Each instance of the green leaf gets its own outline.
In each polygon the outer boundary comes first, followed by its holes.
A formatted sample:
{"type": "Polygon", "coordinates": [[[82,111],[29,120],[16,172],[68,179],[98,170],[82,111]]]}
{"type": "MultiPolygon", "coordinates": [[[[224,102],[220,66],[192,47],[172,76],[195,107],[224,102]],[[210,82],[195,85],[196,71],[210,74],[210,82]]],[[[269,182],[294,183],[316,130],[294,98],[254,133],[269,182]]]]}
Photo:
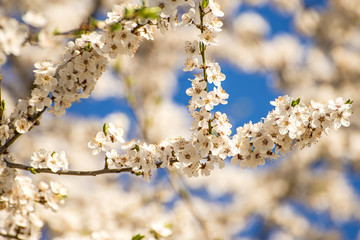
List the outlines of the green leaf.
{"type": "Polygon", "coordinates": [[[135,171],[137,172],[132,172],[137,176],[142,176],[143,174],[143,172],[139,171],[135,171]]]}
{"type": "Polygon", "coordinates": [[[141,240],[146,236],[139,234],[138,234],[134,236],[133,235],[132,240],[141,240]]]}
{"type": "Polygon", "coordinates": [[[92,47],[90,43],[88,43],[87,46],[84,47],[84,50],[90,52],[92,49],[92,47]]]}
{"type": "Polygon", "coordinates": [[[122,25],[119,23],[113,23],[115,24],[111,24],[110,27],[110,31],[113,32],[117,31],[122,29],[122,25]]]}
{"type": "Polygon", "coordinates": [[[146,19],[157,19],[161,10],[161,8],[157,7],[143,7],[145,8],[141,8],[138,12],[139,17],[146,19]]]}
{"type": "Polygon", "coordinates": [[[140,150],[140,149],[139,145],[135,144],[135,148],[138,153],[140,150]]]}
{"type": "Polygon", "coordinates": [[[351,99],[348,99],[345,104],[351,104],[355,101],[349,100],[351,99]]]}
{"type": "Polygon", "coordinates": [[[106,137],[108,133],[108,125],[106,122],[103,126],[103,131],[105,135],[106,137]]]}
{"type": "Polygon", "coordinates": [[[92,17],[89,19],[89,24],[92,28],[96,28],[98,23],[98,20],[92,17]]]}
{"type": "Polygon", "coordinates": [[[201,3],[201,7],[203,11],[209,4],[209,0],[203,0],[201,3]]]}
{"type": "Polygon", "coordinates": [[[85,30],[79,29],[80,30],[75,30],[73,33],[74,37],[79,38],[77,37],[81,37],[81,35],[85,34],[85,30]]]}
{"type": "Polygon", "coordinates": [[[53,31],[53,35],[58,35],[62,33],[57,29],[57,28],[53,31]]]}
{"type": "Polygon", "coordinates": [[[5,109],[5,102],[3,99],[1,102],[1,111],[4,111],[5,109]]]}
{"type": "Polygon", "coordinates": [[[300,103],[300,98],[296,99],[298,100],[293,100],[291,104],[292,107],[294,107],[300,103]]]}
{"type": "Polygon", "coordinates": [[[137,9],[131,9],[125,8],[124,14],[124,18],[129,19],[133,18],[135,13],[136,13],[137,9]]]}
{"type": "Polygon", "coordinates": [[[37,170],[36,172],[35,168],[31,168],[30,171],[32,174],[37,174],[37,170]]]}

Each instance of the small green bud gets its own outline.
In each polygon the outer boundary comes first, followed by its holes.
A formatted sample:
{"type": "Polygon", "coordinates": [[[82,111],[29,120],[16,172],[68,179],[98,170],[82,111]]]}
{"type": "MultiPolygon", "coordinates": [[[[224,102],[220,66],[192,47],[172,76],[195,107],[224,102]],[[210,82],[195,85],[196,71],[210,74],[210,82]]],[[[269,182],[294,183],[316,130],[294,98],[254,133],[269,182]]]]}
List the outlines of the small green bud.
{"type": "Polygon", "coordinates": [[[59,30],[57,29],[56,28],[53,32],[53,35],[57,35],[61,34],[59,30]]]}
{"type": "Polygon", "coordinates": [[[110,25],[110,30],[111,32],[115,32],[122,29],[122,25],[119,23],[115,23],[110,25]]]}
{"type": "Polygon", "coordinates": [[[133,18],[137,10],[138,11],[137,9],[131,9],[125,8],[124,18],[128,19],[133,18]]]}
{"type": "Polygon", "coordinates": [[[300,98],[296,99],[298,100],[293,100],[291,104],[292,107],[294,107],[300,103],[300,98]]]}
{"type": "Polygon", "coordinates": [[[79,38],[77,37],[81,37],[81,35],[85,34],[85,31],[80,29],[78,30],[73,31],[73,33],[74,37],[79,38]]]}
{"type": "Polygon", "coordinates": [[[84,47],[84,50],[90,52],[92,49],[92,47],[90,43],[88,43],[87,46],[84,47]]]}
{"type": "Polygon", "coordinates": [[[103,126],[103,132],[105,135],[106,137],[108,133],[108,125],[106,122],[103,126]]]}
{"type": "Polygon", "coordinates": [[[203,11],[209,4],[209,0],[203,0],[201,3],[201,7],[203,11]]]}
{"type": "Polygon", "coordinates": [[[135,144],[135,149],[138,153],[140,150],[140,149],[139,145],[135,144]]]}
{"type": "Polygon", "coordinates": [[[37,170],[36,172],[35,168],[31,168],[30,171],[32,174],[37,174],[37,170]]]}
{"type": "Polygon", "coordinates": [[[1,111],[4,111],[5,109],[5,102],[3,99],[1,102],[1,111]]]}
{"type": "Polygon", "coordinates": [[[146,236],[144,235],[138,234],[134,236],[133,235],[132,240],[141,240],[146,236]]]}
{"type": "Polygon", "coordinates": [[[96,28],[98,23],[98,20],[92,17],[89,19],[89,24],[92,28],[96,28]]]}
{"type": "Polygon", "coordinates": [[[157,19],[161,10],[159,7],[144,7],[140,9],[138,13],[140,17],[141,17],[145,19],[157,19]]]}
{"type": "Polygon", "coordinates": [[[351,104],[355,101],[349,100],[351,99],[348,99],[345,104],[351,104]]]}
{"type": "Polygon", "coordinates": [[[143,174],[143,172],[139,171],[133,173],[137,176],[142,176],[143,174]]]}

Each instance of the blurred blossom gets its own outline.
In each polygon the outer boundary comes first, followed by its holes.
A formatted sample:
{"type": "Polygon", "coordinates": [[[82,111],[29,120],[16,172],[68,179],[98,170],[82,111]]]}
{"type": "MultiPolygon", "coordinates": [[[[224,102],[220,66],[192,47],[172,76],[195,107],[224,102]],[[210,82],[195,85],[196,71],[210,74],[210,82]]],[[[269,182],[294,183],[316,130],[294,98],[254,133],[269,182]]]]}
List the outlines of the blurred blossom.
{"type": "MultiPolygon", "coordinates": [[[[11,234],[23,239],[40,239],[41,229],[45,224],[52,239],[131,239],[135,234],[145,235],[145,239],[233,239],[247,232],[254,216],[261,221],[253,237],[273,239],[345,239],[344,230],[338,225],[360,221],[358,187],[351,183],[360,170],[359,96],[360,56],[359,34],[360,0],[335,0],[320,9],[307,7],[301,0],[278,0],[210,1],[202,24],[199,15],[198,1],[181,0],[177,1],[149,0],[147,4],[160,7],[160,19],[125,19],[125,9],[140,8],[143,1],[118,0],[82,1],[5,0],[0,8],[0,65],[3,82],[1,92],[6,105],[0,128],[1,145],[16,134],[22,134],[0,161],[0,234],[11,234]],[[241,97],[238,104],[220,85],[232,76],[222,74],[219,59],[232,64],[245,72],[260,73],[274,78],[277,87],[287,94],[271,102],[275,109],[257,123],[251,122],[232,130],[232,118],[243,118],[255,110],[250,100],[241,97]],[[120,112],[112,106],[103,106],[112,113],[99,118],[65,114],[73,102],[85,101],[91,92],[93,100],[114,99],[126,103],[131,112],[120,112]],[[6,167],[5,160],[55,172],[66,170],[98,170],[106,166],[111,168],[130,167],[135,174],[107,174],[95,177],[61,176],[46,174],[29,174],[6,167]],[[279,16],[291,16],[294,31],[269,35],[274,22],[260,13],[259,7],[273,7],[279,16]],[[109,18],[97,24],[104,29],[77,35],[72,30],[88,26],[89,17],[109,18]],[[29,116],[46,108],[61,118],[45,113],[39,122],[32,123],[29,116]],[[180,86],[187,98],[186,102],[178,103],[173,99],[180,86]],[[229,113],[218,112],[215,107],[228,102],[229,113]],[[322,213],[333,227],[322,226],[322,213]],[[177,79],[183,69],[188,72],[185,79],[177,79]],[[319,221],[306,215],[306,210],[319,217],[319,221]],[[156,171],[157,165],[169,168],[165,171],[156,171]],[[29,28],[40,32],[29,36],[29,28]],[[206,59],[202,59],[202,49],[206,47],[206,59]],[[20,88],[24,99],[18,101],[20,88]],[[251,11],[237,11],[244,6],[251,11]],[[300,97],[300,103],[293,104],[300,97]]],[[[234,84],[234,93],[242,87],[234,84]]]]}

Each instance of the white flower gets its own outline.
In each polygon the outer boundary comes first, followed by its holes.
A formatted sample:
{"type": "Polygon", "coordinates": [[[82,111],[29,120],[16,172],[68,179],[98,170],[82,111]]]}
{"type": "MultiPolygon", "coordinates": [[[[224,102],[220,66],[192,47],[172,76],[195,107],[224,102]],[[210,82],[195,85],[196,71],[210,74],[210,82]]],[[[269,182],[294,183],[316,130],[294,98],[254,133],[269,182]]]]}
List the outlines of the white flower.
{"type": "Polygon", "coordinates": [[[214,32],[209,29],[205,29],[203,32],[203,33],[200,34],[200,38],[202,42],[206,45],[216,45],[216,41],[217,42],[215,38],[216,38],[216,32],[214,32]]]}
{"type": "Polygon", "coordinates": [[[36,62],[34,65],[36,69],[33,72],[37,74],[50,76],[54,76],[55,74],[56,68],[51,61],[49,61],[45,60],[45,61],[36,62]]]}
{"type": "Polygon", "coordinates": [[[106,152],[107,162],[109,168],[120,168],[124,166],[126,162],[127,162],[125,157],[123,157],[114,149],[113,148],[110,152],[106,152]]]}
{"type": "Polygon", "coordinates": [[[32,122],[28,122],[25,118],[20,118],[22,119],[17,119],[15,122],[16,131],[21,134],[23,134],[27,132],[28,132],[28,131],[32,124],[30,123],[32,122]]]}
{"type": "Polygon", "coordinates": [[[221,114],[221,112],[216,112],[214,115],[214,119],[216,119],[216,121],[212,123],[213,128],[218,134],[226,136],[230,136],[231,132],[231,129],[232,125],[230,124],[226,114],[225,113],[221,114]]]}
{"type": "Polygon", "coordinates": [[[31,157],[31,161],[30,165],[35,168],[50,168],[52,172],[56,172],[60,170],[60,169],[67,170],[68,170],[68,166],[69,164],[67,160],[64,152],[60,152],[60,153],[54,151],[53,153],[49,152],[44,149],[41,149],[33,153],[31,157]]]}
{"type": "Polygon", "coordinates": [[[274,106],[275,106],[274,114],[275,113],[281,115],[285,114],[285,112],[289,111],[291,102],[292,102],[292,98],[288,97],[290,96],[284,95],[286,96],[281,96],[276,99],[274,100],[276,101],[270,101],[270,104],[274,106]]]}
{"type": "Polygon", "coordinates": [[[187,26],[191,24],[195,19],[195,14],[196,12],[194,8],[190,8],[188,12],[184,13],[181,18],[182,20],[181,24],[184,26],[187,26]]]}
{"type": "Polygon", "coordinates": [[[46,25],[48,21],[43,14],[29,10],[31,11],[27,11],[26,14],[24,14],[22,18],[26,23],[31,25],[32,26],[37,28],[41,28],[45,26],[46,25]]]}
{"type": "Polygon", "coordinates": [[[350,121],[349,117],[353,114],[352,113],[350,109],[347,109],[343,112],[332,112],[330,115],[329,120],[333,122],[335,130],[339,129],[341,126],[348,127],[350,126],[350,121]]]}
{"type": "Polygon", "coordinates": [[[125,141],[123,137],[124,135],[124,130],[121,128],[117,128],[111,123],[109,123],[108,128],[107,130],[110,138],[112,142],[115,142],[115,139],[117,142],[124,143],[125,141]]]}
{"type": "Polygon", "coordinates": [[[9,138],[10,130],[9,126],[6,124],[4,124],[0,126],[0,144],[3,145],[4,145],[7,139],[9,138]]]}
{"type": "Polygon", "coordinates": [[[345,104],[345,102],[343,98],[339,97],[334,100],[332,100],[332,99],[328,101],[328,108],[330,108],[332,110],[337,110],[342,111],[346,109],[348,109],[350,104],[345,104]]]}
{"type": "Polygon", "coordinates": [[[92,72],[94,72],[95,68],[94,62],[91,58],[93,54],[91,52],[85,51],[80,55],[75,57],[73,62],[74,64],[74,69],[80,73],[82,73],[86,70],[92,72]]]}
{"type": "Polygon", "coordinates": [[[56,86],[58,82],[56,78],[52,77],[51,75],[41,74],[36,74],[34,82],[34,84],[38,85],[41,89],[42,87],[44,91],[48,92],[53,91],[56,86]]]}
{"type": "Polygon", "coordinates": [[[66,188],[61,184],[57,182],[51,181],[50,182],[50,188],[53,194],[58,195],[62,197],[66,197],[67,196],[67,192],[68,192],[66,188]]]}
{"type": "Polygon", "coordinates": [[[212,31],[218,32],[222,31],[221,26],[222,28],[223,24],[215,15],[211,14],[206,14],[204,18],[204,25],[212,31]]]}
{"type": "Polygon", "coordinates": [[[193,81],[192,79],[192,87],[186,90],[186,93],[188,96],[192,96],[192,101],[195,101],[200,98],[205,98],[207,94],[207,93],[205,90],[207,86],[207,84],[205,80],[197,78],[196,77],[193,81]]]}
{"type": "Polygon", "coordinates": [[[31,159],[32,160],[30,164],[32,167],[37,168],[47,168],[47,159],[49,158],[49,154],[45,149],[41,149],[39,150],[38,150],[32,154],[31,159]]]}
{"type": "Polygon", "coordinates": [[[200,111],[194,111],[192,114],[192,118],[193,116],[194,120],[192,124],[192,130],[195,130],[199,128],[206,129],[204,128],[208,129],[208,121],[209,121],[211,117],[211,113],[206,110],[205,108],[201,108],[200,111]]]}
{"type": "Polygon", "coordinates": [[[200,163],[198,162],[191,164],[183,168],[183,170],[184,174],[185,174],[189,177],[198,177],[199,175],[198,171],[199,169],[200,163]]]}
{"type": "Polygon", "coordinates": [[[91,47],[100,55],[102,55],[102,49],[104,45],[105,44],[101,41],[102,37],[101,35],[95,32],[90,32],[92,33],[83,34],[81,37],[81,38],[76,39],[76,44],[83,48],[88,46],[87,45],[90,43],[91,47]]]}
{"type": "Polygon", "coordinates": [[[228,92],[227,94],[224,89],[223,90],[220,86],[216,88],[214,87],[213,91],[211,93],[215,95],[213,96],[217,99],[218,99],[219,104],[227,104],[226,98],[227,100],[229,96],[228,92]]]}
{"type": "Polygon", "coordinates": [[[221,69],[218,63],[216,62],[210,62],[206,63],[207,67],[208,67],[206,73],[207,71],[208,78],[208,82],[210,83],[214,83],[214,85],[220,87],[221,85],[221,81],[224,81],[226,77],[221,71],[221,69]]]}
{"type": "Polygon", "coordinates": [[[185,146],[185,147],[179,154],[179,161],[183,163],[188,164],[202,160],[202,158],[197,152],[195,148],[190,143],[185,146]]]}
{"type": "Polygon", "coordinates": [[[209,0],[209,4],[208,6],[211,10],[213,14],[217,17],[223,17],[224,15],[224,14],[221,10],[220,6],[218,2],[214,2],[214,0],[209,0]]]}
{"type": "Polygon", "coordinates": [[[185,69],[184,67],[183,71],[185,71],[185,72],[194,70],[198,65],[198,59],[195,57],[190,57],[192,58],[187,58],[185,62],[185,69]]]}
{"type": "Polygon", "coordinates": [[[199,55],[200,52],[199,47],[199,42],[195,40],[193,42],[187,41],[185,41],[185,53],[186,53],[188,57],[193,57],[195,55],[199,55]]]}
{"type": "Polygon", "coordinates": [[[43,107],[48,107],[52,104],[52,100],[48,97],[48,93],[46,91],[42,91],[42,90],[38,88],[34,88],[32,91],[31,95],[32,95],[31,99],[29,101],[29,105],[34,106],[36,111],[41,111],[45,108],[43,107]]]}
{"type": "Polygon", "coordinates": [[[1,51],[0,52],[4,52],[6,56],[12,54],[17,56],[20,54],[20,50],[22,46],[22,45],[28,36],[28,28],[27,26],[23,24],[19,24],[18,21],[13,18],[8,18],[1,16],[0,17],[0,41],[1,51]]]}
{"type": "Polygon", "coordinates": [[[106,19],[105,23],[108,24],[114,23],[120,21],[124,16],[125,10],[128,6],[126,4],[123,4],[119,5],[115,5],[113,8],[112,12],[108,12],[107,15],[108,18],[106,19]]]}
{"type": "Polygon", "coordinates": [[[159,7],[164,15],[171,16],[175,16],[177,12],[177,10],[176,8],[184,3],[184,0],[170,0],[172,1],[164,0],[150,0],[150,6],[155,7],[159,7]]]}
{"type": "Polygon", "coordinates": [[[95,155],[99,154],[101,151],[105,151],[105,147],[107,144],[107,140],[105,134],[102,132],[98,132],[96,136],[92,141],[88,143],[88,147],[92,149],[92,154],[95,155]]]}
{"type": "Polygon", "coordinates": [[[61,169],[66,170],[64,171],[68,170],[68,166],[69,164],[67,160],[64,152],[56,153],[58,152],[53,152],[47,160],[47,167],[51,169],[52,172],[56,172],[60,170],[61,169]]]}
{"type": "Polygon", "coordinates": [[[209,152],[213,150],[213,135],[204,134],[204,132],[198,132],[197,136],[196,137],[196,141],[194,144],[195,150],[199,152],[201,157],[206,157],[209,153],[209,152]]]}
{"type": "Polygon", "coordinates": [[[169,224],[159,223],[155,223],[151,225],[152,231],[156,232],[156,234],[161,236],[162,238],[166,238],[171,236],[172,232],[172,231],[169,224]]]}

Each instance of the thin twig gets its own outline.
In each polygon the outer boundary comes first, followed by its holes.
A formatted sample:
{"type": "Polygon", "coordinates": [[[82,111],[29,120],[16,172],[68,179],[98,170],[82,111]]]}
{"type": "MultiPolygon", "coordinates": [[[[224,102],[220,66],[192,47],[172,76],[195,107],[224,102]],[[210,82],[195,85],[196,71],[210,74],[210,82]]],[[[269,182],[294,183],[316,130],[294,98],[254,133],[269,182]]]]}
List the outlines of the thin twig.
{"type": "MultiPolygon", "coordinates": [[[[203,232],[203,234],[205,238],[203,239],[211,239],[206,222],[199,214],[197,210],[195,210],[191,197],[191,193],[188,190],[184,183],[180,190],[176,186],[174,177],[176,173],[176,177],[181,178],[181,177],[182,176],[177,173],[179,172],[171,173],[168,171],[167,177],[170,183],[170,184],[174,190],[181,198],[184,202],[193,216],[199,224],[203,232]]],[[[180,180],[176,181],[180,183],[180,180]]]]}
{"type": "MultiPolygon", "coordinates": [[[[8,161],[4,158],[3,159],[3,160],[6,164],[7,167],[12,168],[19,169],[31,172],[35,174],[38,173],[45,173],[59,175],[63,175],[84,176],[95,176],[103,174],[107,174],[120,173],[127,172],[133,174],[141,174],[141,169],[138,170],[140,171],[134,171],[131,167],[127,167],[116,169],[102,168],[104,169],[94,170],[85,171],[81,170],[78,171],[74,170],[60,170],[56,172],[54,172],[49,168],[35,168],[31,166],[23,164],[16,163],[8,161]]],[[[157,162],[159,163],[156,163],[157,168],[160,168],[162,162],[157,162]]],[[[173,160],[169,162],[172,164],[178,161],[177,160],[173,160]]]]}
{"type": "MultiPolygon", "coordinates": [[[[5,144],[0,147],[0,154],[4,154],[7,149],[14,143],[16,139],[22,135],[21,133],[16,132],[13,137],[12,137],[5,142],[5,144]]],[[[40,118],[42,114],[46,111],[47,107],[45,107],[42,111],[38,112],[32,116],[29,120],[31,123],[32,121],[32,125],[40,118]]]]}
{"type": "Polygon", "coordinates": [[[12,235],[0,233],[0,236],[5,238],[12,239],[21,239],[16,235],[12,235]]]}

